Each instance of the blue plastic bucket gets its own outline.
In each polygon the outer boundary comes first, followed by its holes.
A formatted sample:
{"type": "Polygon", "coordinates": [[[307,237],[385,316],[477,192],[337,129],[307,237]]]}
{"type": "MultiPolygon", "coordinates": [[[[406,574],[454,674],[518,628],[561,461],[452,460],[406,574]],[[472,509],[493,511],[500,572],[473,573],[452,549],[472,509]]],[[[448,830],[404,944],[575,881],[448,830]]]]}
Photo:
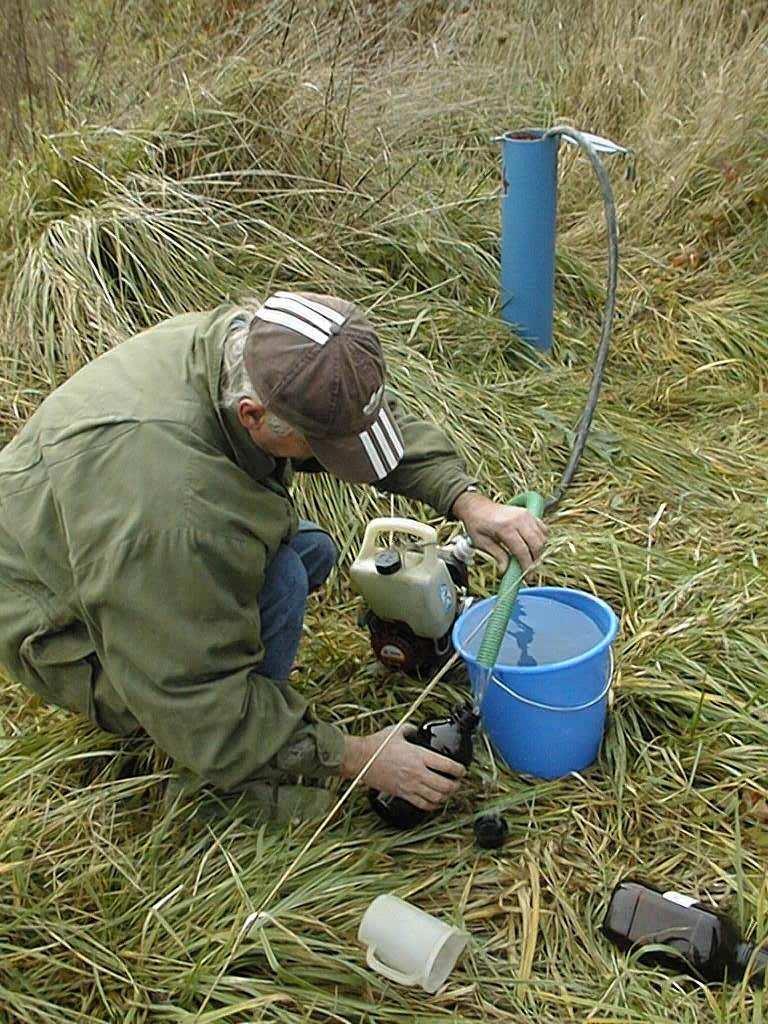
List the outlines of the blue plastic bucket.
{"type": "MultiPolygon", "coordinates": [[[[595,627],[588,648],[572,657],[549,664],[520,665],[497,662],[488,681],[481,709],[482,722],[489,739],[509,767],[519,772],[550,779],[586,768],[597,758],[603,736],[608,696],[611,682],[611,647],[618,630],[618,618],[606,603],[590,594],[576,590],[548,587],[533,587],[520,590],[514,614],[537,611],[529,603],[546,598],[555,604],[539,605],[538,611],[551,608],[551,617],[538,640],[546,642],[546,631],[550,630],[554,643],[558,628],[557,605],[569,606],[587,617],[595,627]]],[[[491,598],[473,604],[457,621],[453,630],[453,644],[467,665],[472,689],[476,696],[486,677],[486,670],[475,660],[487,617],[496,599],[491,598]]]]}

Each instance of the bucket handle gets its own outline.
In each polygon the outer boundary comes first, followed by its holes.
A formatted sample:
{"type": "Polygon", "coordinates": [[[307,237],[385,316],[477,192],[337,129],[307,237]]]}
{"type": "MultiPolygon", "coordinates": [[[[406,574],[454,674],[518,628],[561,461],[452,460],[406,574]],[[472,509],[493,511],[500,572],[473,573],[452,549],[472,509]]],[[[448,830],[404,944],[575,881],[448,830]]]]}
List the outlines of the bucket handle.
{"type": "Polygon", "coordinates": [[[562,712],[572,712],[585,710],[593,706],[604,698],[608,693],[612,686],[614,670],[614,660],[613,651],[610,649],[610,669],[607,682],[601,693],[588,702],[574,706],[561,706],[544,704],[523,696],[509,687],[494,675],[490,677],[493,682],[507,693],[526,705],[547,711],[562,712]]]}

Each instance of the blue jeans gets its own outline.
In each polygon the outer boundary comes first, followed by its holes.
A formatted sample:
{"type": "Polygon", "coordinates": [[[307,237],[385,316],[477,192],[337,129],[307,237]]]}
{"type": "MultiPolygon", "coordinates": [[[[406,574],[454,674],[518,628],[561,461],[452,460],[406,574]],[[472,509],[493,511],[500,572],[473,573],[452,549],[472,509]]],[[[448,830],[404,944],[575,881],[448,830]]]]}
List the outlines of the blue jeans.
{"type": "Polygon", "coordinates": [[[281,545],[275,556],[267,565],[264,582],[259,600],[262,640],[266,652],[259,668],[260,674],[276,680],[286,680],[294,663],[300,640],[308,594],[319,588],[328,576],[338,557],[338,550],[332,538],[317,525],[306,520],[300,520],[299,531],[290,543],[281,545]]]}

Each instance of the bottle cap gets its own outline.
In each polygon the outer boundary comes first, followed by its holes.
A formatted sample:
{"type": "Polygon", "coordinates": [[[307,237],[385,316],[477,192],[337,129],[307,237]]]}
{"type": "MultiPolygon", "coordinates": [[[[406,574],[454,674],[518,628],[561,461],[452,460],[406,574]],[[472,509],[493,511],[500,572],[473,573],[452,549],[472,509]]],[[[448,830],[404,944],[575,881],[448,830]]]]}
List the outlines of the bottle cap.
{"type": "Polygon", "coordinates": [[[508,827],[503,817],[498,814],[493,813],[478,816],[474,822],[474,832],[477,845],[484,849],[496,849],[501,847],[507,839],[508,833],[508,827]]]}

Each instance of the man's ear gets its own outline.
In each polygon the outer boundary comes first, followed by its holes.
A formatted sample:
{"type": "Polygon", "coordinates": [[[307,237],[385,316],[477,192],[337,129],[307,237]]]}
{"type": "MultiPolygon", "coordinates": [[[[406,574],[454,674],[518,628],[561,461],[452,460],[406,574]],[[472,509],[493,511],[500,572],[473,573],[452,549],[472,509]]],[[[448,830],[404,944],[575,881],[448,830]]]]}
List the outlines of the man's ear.
{"type": "Polygon", "coordinates": [[[247,430],[258,429],[263,422],[266,414],[266,408],[259,402],[249,398],[241,398],[237,406],[237,414],[238,420],[243,428],[247,430]]]}

